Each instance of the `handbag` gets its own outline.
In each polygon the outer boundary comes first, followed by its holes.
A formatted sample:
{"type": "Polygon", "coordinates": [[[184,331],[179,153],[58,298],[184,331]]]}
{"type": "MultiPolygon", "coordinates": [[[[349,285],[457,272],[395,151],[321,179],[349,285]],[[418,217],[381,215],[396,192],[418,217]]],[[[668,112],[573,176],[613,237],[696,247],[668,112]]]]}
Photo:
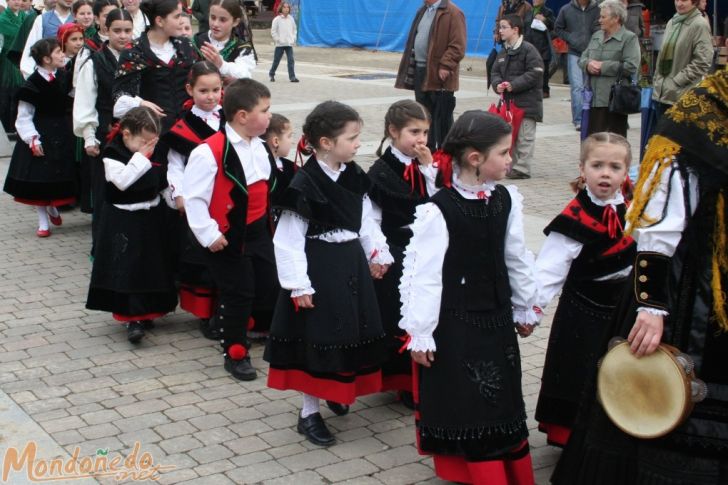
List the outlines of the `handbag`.
{"type": "Polygon", "coordinates": [[[641,105],[641,89],[637,86],[632,84],[631,80],[631,76],[627,78],[629,83],[622,84],[622,66],[620,63],[616,81],[611,87],[608,107],[610,112],[625,115],[639,113],[641,105]]]}

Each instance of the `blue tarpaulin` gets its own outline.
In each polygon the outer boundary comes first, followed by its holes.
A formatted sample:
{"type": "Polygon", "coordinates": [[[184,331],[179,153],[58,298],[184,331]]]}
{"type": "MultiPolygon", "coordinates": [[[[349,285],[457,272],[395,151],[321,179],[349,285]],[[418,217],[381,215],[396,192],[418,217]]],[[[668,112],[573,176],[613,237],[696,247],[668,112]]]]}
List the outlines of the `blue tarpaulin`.
{"type": "MultiPolygon", "coordinates": [[[[408,33],[416,12],[423,4],[423,0],[298,0],[299,28],[299,44],[305,46],[328,47],[357,47],[366,49],[401,52],[404,48],[408,33]]],[[[493,45],[492,35],[496,17],[501,0],[457,0],[454,2],[465,14],[467,26],[467,55],[480,56],[487,56],[493,45]]]]}

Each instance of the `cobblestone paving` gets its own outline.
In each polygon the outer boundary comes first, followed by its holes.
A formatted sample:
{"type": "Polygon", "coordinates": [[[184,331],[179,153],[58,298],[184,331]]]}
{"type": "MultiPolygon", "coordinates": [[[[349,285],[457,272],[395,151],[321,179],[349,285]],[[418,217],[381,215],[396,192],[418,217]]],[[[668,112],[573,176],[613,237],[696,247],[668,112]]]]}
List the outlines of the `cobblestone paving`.
{"type": "MultiPolygon", "coordinates": [[[[346,417],[333,417],[327,409],[322,410],[328,424],[335,430],[338,444],[325,450],[309,444],[294,430],[300,398],[297,393],[266,389],[261,343],[252,347],[253,362],[262,375],[253,383],[236,382],[223,370],[219,347],[199,334],[196,320],[181,311],[161,319],[140,345],[128,344],[124,328],[112,322],[109,314],[84,310],[91,264],[88,259],[90,218],[78,212],[63,213],[64,223],[49,239],[35,238],[35,209],[15,204],[7,194],[0,195],[0,369],[0,392],[17,411],[12,421],[4,408],[0,408],[0,442],[3,447],[22,447],[30,438],[69,454],[78,446],[82,456],[94,455],[98,449],[127,454],[136,441],[152,455],[155,463],[176,467],[160,475],[159,483],[212,484],[319,484],[323,483],[386,484],[436,483],[430,460],[415,451],[413,416],[389,393],[360,398],[346,417]]],[[[340,75],[377,72],[393,75],[399,55],[348,50],[296,48],[298,85],[287,83],[282,65],[278,82],[271,84],[274,110],[290,116],[299,134],[303,119],[315,103],[332,97],[356,105],[365,120],[361,161],[368,164],[381,137],[383,114],[390,103],[411,93],[392,89],[393,79],[358,80],[340,75]]],[[[538,127],[533,179],[517,183],[525,197],[529,244],[537,250],[543,225],[571,198],[567,182],[576,175],[577,134],[569,124],[568,89],[554,86],[551,99],[545,100],[545,123],[538,127]]],[[[546,484],[559,452],[546,444],[533,419],[549,327],[549,317],[533,336],[521,341],[524,392],[529,418],[531,448],[538,484],[546,484]]],[[[465,59],[456,115],[467,109],[486,108],[496,97],[486,92],[481,59],[465,59]]],[[[266,83],[272,49],[260,32],[257,49],[262,60],[255,77],[266,83]]],[[[8,158],[0,159],[0,174],[7,172],[8,158]]],[[[630,135],[634,142],[638,134],[634,120],[630,135]]],[[[21,476],[10,477],[7,483],[22,483],[21,476]]],[[[116,483],[112,478],[99,478],[100,483],[116,483]]]]}

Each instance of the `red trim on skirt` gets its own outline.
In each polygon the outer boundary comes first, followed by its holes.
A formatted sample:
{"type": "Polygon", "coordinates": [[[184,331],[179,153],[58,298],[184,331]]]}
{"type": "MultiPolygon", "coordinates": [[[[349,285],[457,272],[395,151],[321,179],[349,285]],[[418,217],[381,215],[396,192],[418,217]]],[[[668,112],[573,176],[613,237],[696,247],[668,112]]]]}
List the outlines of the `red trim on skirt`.
{"type": "Polygon", "coordinates": [[[179,292],[180,307],[186,311],[201,319],[208,319],[212,317],[214,312],[216,293],[213,289],[198,287],[180,287],[179,292]]]}
{"type": "Polygon", "coordinates": [[[16,202],[28,205],[37,206],[51,206],[56,207],[68,205],[72,204],[76,202],[76,197],[72,197],[64,199],[52,200],[37,200],[27,199],[15,197],[14,200],[16,202]]]}
{"type": "Polygon", "coordinates": [[[539,423],[538,430],[546,434],[548,444],[561,447],[565,447],[569,440],[571,432],[570,428],[555,424],[547,423],[539,423]]]}
{"type": "Polygon", "coordinates": [[[112,313],[112,317],[116,320],[120,322],[125,322],[147,320],[153,320],[157,318],[160,318],[166,315],[166,312],[162,312],[160,313],[153,313],[141,315],[129,316],[112,313]]]}
{"type": "Polygon", "coordinates": [[[295,390],[323,399],[343,404],[353,404],[357,397],[369,394],[380,392],[381,386],[381,370],[362,375],[344,376],[348,379],[353,377],[353,381],[343,382],[331,379],[315,377],[304,371],[292,369],[284,370],[270,367],[267,384],[271,388],[281,390],[295,390]]]}
{"type": "MultiPolygon", "coordinates": [[[[480,485],[535,485],[533,470],[530,453],[517,460],[494,460],[470,462],[459,456],[433,455],[436,476],[444,480],[456,482],[480,485]]],[[[525,440],[514,452],[528,445],[525,440]]]]}
{"type": "Polygon", "coordinates": [[[403,391],[412,392],[412,376],[405,374],[394,374],[390,375],[382,376],[382,392],[391,391],[403,391]]]}

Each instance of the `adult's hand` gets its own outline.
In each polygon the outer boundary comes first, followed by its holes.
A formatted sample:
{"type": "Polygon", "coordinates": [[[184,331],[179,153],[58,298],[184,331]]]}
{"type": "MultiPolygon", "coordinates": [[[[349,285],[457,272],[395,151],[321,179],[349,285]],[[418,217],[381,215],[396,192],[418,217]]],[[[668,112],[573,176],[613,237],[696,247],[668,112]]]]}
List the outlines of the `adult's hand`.
{"type": "Polygon", "coordinates": [[[441,68],[438,70],[438,74],[440,81],[444,83],[452,73],[450,71],[446,69],[441,68]]]}
{"type": "Polygon", "coordinates": [[[632,352],[638,357],[649,355],[656,351],[660,343],[663,331],[664,323],[664,317],[661,315],[655,315],[645,311],[640,311],[632,328],[627,339],[630,343],[632,352]]]}

